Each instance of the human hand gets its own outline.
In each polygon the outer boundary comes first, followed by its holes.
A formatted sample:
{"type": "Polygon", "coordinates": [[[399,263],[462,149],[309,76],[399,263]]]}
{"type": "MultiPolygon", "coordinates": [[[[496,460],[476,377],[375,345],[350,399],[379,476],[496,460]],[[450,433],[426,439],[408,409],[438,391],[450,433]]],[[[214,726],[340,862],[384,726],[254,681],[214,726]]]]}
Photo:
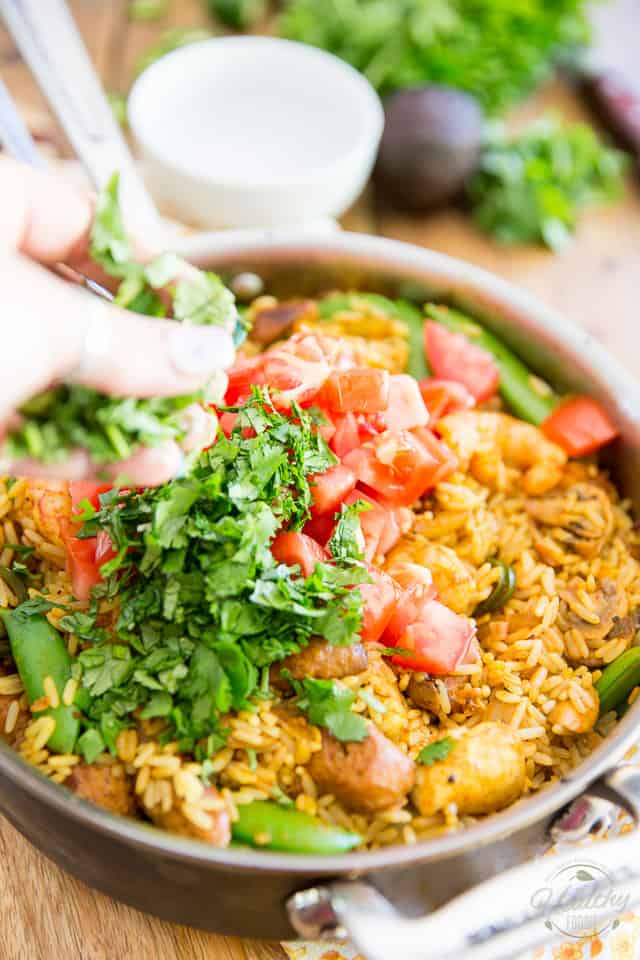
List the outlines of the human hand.
{"type": "MultiPolygon", "coordinates": [[[[173,321],[146,317],[120,309],[59,278],[48,269],[61,261],[106,284],[110,282],[88,258],[88,243],[94,208],[91,197],[62,179],[0,157],[0,189],[3,211],[0,227],[0,271],[3,278],[3,371],[0,381],[0,427],[4,432],[16,422],[16,411],[22,403],[51,384],[62,380],[87,386],[109,395],[138,397],[186,395],[197,391],[233,361],[233,346],[230,334],[219,326],[185,326],[173,321]]],[[[173,441],[138,450],[130,459],[108,467],[109,476],[125,476],[129,482],[143,486],[159,484],[180,473],[184,451],[209,444],[216,421],[195,405],[185,411],[188,427],[182,449],[173,441]]],[[[66,463],[46,466],[27,460],[1,465],[3,471],[80,479],[95,477],[97,471],[85,450],[77,450],[66,463]]]]}

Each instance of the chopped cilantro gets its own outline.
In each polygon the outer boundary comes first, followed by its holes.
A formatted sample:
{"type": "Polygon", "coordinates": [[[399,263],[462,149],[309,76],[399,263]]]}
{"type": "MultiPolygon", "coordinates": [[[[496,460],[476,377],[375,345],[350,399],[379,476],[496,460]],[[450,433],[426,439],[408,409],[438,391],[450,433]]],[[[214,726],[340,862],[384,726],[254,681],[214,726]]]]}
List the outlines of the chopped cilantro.
{"type": "Polygon", "coordinates": [[[341,742],[360,742],[368,736],[367,725],[363,717],[353,712],[351,708],[356,699],[356,694],[343,684],[333,680],[308,677],[300,681],[295,680],[288,671],[284,670],[283,674],[293,686],[296,693],[296,702],[298,707],[307,717],[310,723],[326,728],[341,742]]]}
{"type": "Polygon", "coordinates": [[[363,547],[364,541],[359,517],[360,513],[371,509],[371,506],[364,501],[360,500],[348,506],[343,504],[333,533],[328,543],[328,549],[334,559],[341,560],[362,561],[364,557],[364,551],[363,547]]]}
{"type": "Polygon", "coordinates": [[[436,762],[447,758],[455,747],[456,741],[448,736],[425,746],[416,757],[416,762],[424,766],[431,766],[436,762]]]}
{"type": "MultiPolygon", "coordinates": [[[[309,475],[329,468],[336,461],[310,415],[295,406],[289,415],[276,411],[266,388],[254,388],[253,397],[236,409],[237,422],[229,439],[220,432],[213,447],[203,453],[190,475],[152,490],[102,493],[98,510],[86,508],[81,536],[108,533],[117,555],[102,568],[107,580],[94,590],[90,611],[69,611],[60,624],[91,643],[75,659],[77,675],[86,698],[82,706],[89,728],[97,730],[110,749],[120,731],[133,723],[132,714],[167,718],[167,737],[177,737],[181,748],[205,758],[226,741],[221,719],[232,709],[255,709],[250,698],[266,693],[269,665],[301,649],[316,635],[336,644],[350,644],[359,640],[363,603],[357,585],[369,579],[365,566],[345,547],[331,564],[319,563],[309,578],[300,577],[298,569],[277,563],[271,552],[271,542],[279,529],[299,530],[307,520],[312,498],[309,475]],[[100,598],[118,595],[119,609],[114,638],[96,625],[100,598]]],[[[325,716],[328,728],[343,738],[362,739],[364,721],[348,709],[355,696],[345,688],[337,688],[332,699],[317,688],[306,692],[315,716],[325,716]]]]}

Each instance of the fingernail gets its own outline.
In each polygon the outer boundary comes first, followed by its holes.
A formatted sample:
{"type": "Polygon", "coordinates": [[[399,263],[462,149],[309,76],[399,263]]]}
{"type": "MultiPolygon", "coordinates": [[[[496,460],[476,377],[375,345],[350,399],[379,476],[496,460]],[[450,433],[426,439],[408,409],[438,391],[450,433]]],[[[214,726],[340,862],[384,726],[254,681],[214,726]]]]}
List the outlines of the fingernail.
{"type": "Polygon", "coordinates": [[[231,365],[235,356],[231,337],[223,329],[212,327],[180,326],[171,331],[169,339],[169,349],[174,368],[181,374],[199,374],[210,373],[217,369],[223,369],[231,365]]]}

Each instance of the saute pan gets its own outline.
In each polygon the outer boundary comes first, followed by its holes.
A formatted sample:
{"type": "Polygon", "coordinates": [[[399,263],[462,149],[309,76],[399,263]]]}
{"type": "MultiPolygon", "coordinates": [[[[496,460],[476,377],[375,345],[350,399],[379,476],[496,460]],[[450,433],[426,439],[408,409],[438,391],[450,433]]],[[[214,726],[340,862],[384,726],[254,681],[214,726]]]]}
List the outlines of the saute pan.
{"type": "MultiPolygon", "coordinates": [[[[414,845],[323,858],[237,849],[221,850],[104,812],[41,776],[5,745],[0,745],[0,810],[44,854],[81,880],[122,901],[161,918],[227,934],[276,939],[347,932],[370,960],[417,960],[422,957],[457,955],[471,945],[473,956],[499,960],[548,936],[550,932],[528,902],[554,864],[549,858],[505,876],[507,870],[538,856],[549,847],[551,829],[570,860],[577,858],[568,841],[602,831],[616,803],[640,820],[640,770],[623,759],[640,733],[640,700],[600,748],[566,777],[540,793],[470,828],[414,845]],[[492,876],[498,879],[446,907],[447,902],[492,876]]],[[[254,271],[264,279],[266,291],[280,296],[317,294],[332,288],[368,289],[421,301],[439,298],[467,309],[497,332],[541,375],[564,389],[590,393],[603,403],[619,425],[621,438],[609,454],[616,481],[640,510],[640,385],[589,335],[515,287],[461,261],[393,241],[337,232],[322,238],[277,232],[268,233],[199,235],[186,241],[182,253],[228,278],[241,271],[254,271]]],[[[608,882],[640,897],[637,839],[633,834],[595,846],[588,854],[608,869],[608,882]]]]}

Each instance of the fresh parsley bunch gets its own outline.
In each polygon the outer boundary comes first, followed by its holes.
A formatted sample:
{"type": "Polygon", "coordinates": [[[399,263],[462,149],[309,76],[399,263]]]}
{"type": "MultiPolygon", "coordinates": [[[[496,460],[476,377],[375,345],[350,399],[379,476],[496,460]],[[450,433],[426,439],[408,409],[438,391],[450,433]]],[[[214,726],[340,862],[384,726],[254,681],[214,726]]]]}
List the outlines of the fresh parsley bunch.
{"type": "Polygon", "coordinates": [[[291,0],[280,21],[280,32],[286,37],[323,48],[341,57],[363,73],[383,95],[402,88],[439,84],[464,90],[476,96],[490,113],[501,112],[547,76],[552,62],[561,51],[587,42],[589,35],[585,0],[407,0],[295,0],[291,0]]]}
{"type": "MultiPolygon", "coordinates": [[[[224,715],[231,709],[253,709],[250,699],[268,691],[270,665],[301,649],[315,635],[334,645],[347,645],[359,640],[363,602],[357,585],[369,579],[362,557],[358,511],[350,508],[341,514],[331,543],[332,563],[317,563],[313,575],[303,579],[296,568],[277,563],[270,546],[279,529],[299,530],[307,520],[312,497],[308,475],[328,469],[335,461],[310,413],[294,406],[289,415],[275,410],[266,389],[256,389],[252,398],[237,410],[237,422],[229,439],[221,433],[189,476],[150,490],[102,494],[98,512],[87,503],[81,536],[94,536],[102,530],[109,535],[117,555],[101,569],[107,581],[95,590],[91,611],[67,614],[61,625],[88,643],[73,665],[81,690],[76,702],[87,721],[86,739],[80,745],[88,759],[106,746],[112,749],[119,732],[133,723],[133,716],[166,718],[168,739],[177,737],[181,748],[206,758],[225,741],[224,715]],[[105,596],[119,600],[115,637],[99,627],[98,603],[105,596]]],[[[342,726],[358,723],[343,716],[342,726]]]]}
{"type": "Polygon", "coordinates": [[[564,125],[552,117],[546,117],[510,140],[500,126],[493,129],[482,154],[479,169],[470,182],[468,189],[474,217],[480,227],[504,244],[541,243],[556,251],[565,247],[575,229],[578,210],[582,207],[614,198],[620,194],[627,159],[622,152],[603,146],[592,128],[585,124],[564,125]]]}
{"type": "MultiPolygon", "coordinates": [[[[181,413],[189,404],[198,401],[219,402],[219,385],[212,383],[207,390],[181,397],[140,399],[108,397],[92,389],[76,385],[60,385],[37,395],[21,407],[21,426],[9,434],[5,444],[5,455],[13,461],[31,457],[47,464],[65,461],[75,446],[88,449],[94,463],[101,464],[127,459],[139,445],[151,446],[166,440],[183,440],[184,434],[181,413]]],[[[172,295],[172,316],[183,323],[233,325],[238,318],[233,295],[215,274],[194,270],[173,254],[166,252],[144,266],[136,261],[124,227],[120,210],[118,176],[114,176],[98,198],[90,245],[91,258],[120,283],[115,300],[120,306],[138,313],[161,317],[167,314],[166,304],[159,291],[167,287],[172,295]]]]}

